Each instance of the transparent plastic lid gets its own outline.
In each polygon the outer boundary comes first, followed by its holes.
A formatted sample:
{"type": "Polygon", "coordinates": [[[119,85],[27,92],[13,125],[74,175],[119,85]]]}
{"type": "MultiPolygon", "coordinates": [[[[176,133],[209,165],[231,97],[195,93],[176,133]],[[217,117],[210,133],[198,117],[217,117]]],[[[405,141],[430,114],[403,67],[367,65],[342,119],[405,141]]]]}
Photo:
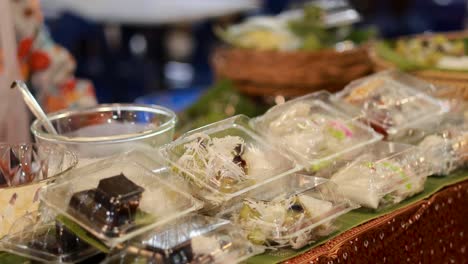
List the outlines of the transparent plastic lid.
{"type": "Polygon", "coordinates": [[[315,170],[336,157],[354,149],[359,148],[376,141],[381,140],[381,136],[376,133],[370,128],[354,120],[335,109],[335,105],[331,105],[324,99],[329,98],[329,94],[322,91],[304,96],[273,107],[262,116],[253,119],[251,123],[254,128],[262,134],[266,136],[269,142],[278,146],[283,149],[308,169],[315,170]]]}
{"type": "Polygon", "coordinates": [[[468,157],[468,108],[466,104],[463,108],[455,109],[447,114],[442,121],[440,125],[432,129],[420,131],[419,136],[415,142],[415,137],[402,138],[402,142],[406,140],[419,146],[422,150],[427,160],[432,163],[435,168],[435,174],[442,176],[448,175],[456,169],[467,165],[468,157]]]}
{"type": "Polygon", "coordinates": [[[356,157],[348,161],[331,177],[331,181],[337,184],[339,193],[364,207],[375,209],[383,207],[387,205],[398,203],[406,198],[422,191],[427,177],[432,174],[433,168],[419,148],[409,145],[390,142],[377,142],[363,151],[356,157]]]}
{"type": "Polygon", "coordinates": [[[49,221],[40,218],[39,214],[35,211],[20,218],[15,224],[8,235],[4,237],[0,243],[1,250],[33,260],[43,263],[76,263],[82,261],[99,253],[99,251],[89,245],[84,241],[75,236],[71,231],[58,221],[49,221]]]}
{"type": "Polygon", "coordinates": [[[246,192],[268,182],[284,176],[298,170],[294,162],[265,142],[254,132],[248,126],[249,119],[244,116],[237,116],[188,132],[175,141],[161,148],[161,154],[169,163],[172,169],[192,184],[193,190],[193,195],[202,199],[212,205],[219,205],[235,197],[239,197],[246,192]]]}
{"type": "Polygon", "coordinates": [[[424,82],[397,72],[391,71],[387,72],[379,73],[352,82],[342,91],[336,94],[336,99],[348,104],[341,107],[368,122],[377,131],[385,135],[392,135],[399,134],[409,128],[425,125],[433,126],[437,124],[442,114],[448,111],[448,106],[442,101],[434,98],[430,96],[436,88],[424,82]]]}
{"type": "Polygon", "coordinates": [[[202,203],[162,179],[169,177],[169,171],[152,172],[138,164],[131,161],[126,162],[119,159],[98,162],[70,172],[70,179],[50,186],[40,193],[40,198],[47,206],[78,224],[91,234],[101,240],[110,247],[143,233],[157,226],[201,208],[202,203]]]}
{"type": "Polygon", "coordinates": [[[115,263],[123,264],[138,263],[171,263],[175,264],[192,263],[238,263],[254,255],[262,253],[264,249],[250,243],[242,234],[241,230],[234,226],[229,221],[198,215],[191,215],[179,219],[169,224],[157,229],[142,237],[138,238],[138,242],[132,242],[124,249],[120,252],[111,255],[104,263],[112,264],[115,263]]]}
{"type": "Polygon", "coordinates": [[[220,214],[224,217],[231,220],[243,228],[248,239],[254,244],[267,246],[269,248],[278,248],[285,247],[300,248],[322,236],[326,236],[335,230],[334,220],[339,216],[357,207],[336,192],[336,186],[325,179],[297,173],[274,181],[252,192],[240,203],[220,214]]]}

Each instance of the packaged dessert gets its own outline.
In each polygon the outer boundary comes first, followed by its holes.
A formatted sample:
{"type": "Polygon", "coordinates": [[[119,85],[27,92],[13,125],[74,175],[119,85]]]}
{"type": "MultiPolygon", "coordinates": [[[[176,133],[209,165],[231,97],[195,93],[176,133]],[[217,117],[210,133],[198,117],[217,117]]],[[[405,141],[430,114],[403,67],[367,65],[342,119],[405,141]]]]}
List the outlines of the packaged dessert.
{"type": "Polygon", "coordinates": [[[456,169],[467,165],[468,159],[468,107],[465,105],[459,105],[458,109],[452,109],[449,113],[445,115],[440,125],[434,128],[424,130],[420,130],[417,137],[411,136],[400,140],[404,142],[406,141],[418,146],[425,155],[426,159],[431,162],[435,169],[435,175],[444,176],[449,174],[456,169]]]}
{"type": "Polygon", "coordinates": [[[134,162],[111,159],[86,166],[71,172],[69,180],[50,185],[40,193],[40,199],[50,208],[62,216],[76,223],[92,235],[110,247],[143,233],[155,227],[199,209],[203,206],[201,202],[177,188],[172,184],[167,183],[164,178],[170,177],[169,171],[161,171],[153,172],[134,162]]]}
{"type": "Polygon", "coordinates": [[[375,209],[398,203],[405,199],[423,191],[425,182],[428,176],[432,174],[434,170],[431,163],[425,158],[425,154],[418,148],[411,145],[389,142],[377,142],[355,157],[349,160],[331,176],[330,180],[336,184],[338,192],[348,198],[352,201],[364,207],[375,209]]]}
{"type": "Polygon", "coordinates": [[[337,229],[334,219],[358,207],[342,196],[337,192],[335,184],[325,179],[303,174],[294,174],[287,177],[281,178],[251,192],[243,201],[220,213],[221,216],[234,222],[244,230],[246,236],[252,243],[265,246],[270,249],[288,247],[297,249],[315,241],[319,238],[328,235],[337,229]]]}
{"type": "Polygon", "coordinates": [[[226,206],[226,202],[233,202],[234,198],[239,199],[247,192],[264,184],[289,174],[299,169],[288,157],[265,142],[253,131],[248,126],[248,118],[244,116],[236,116],[213,124],[194,130],[183,135],[178,139],[162,148],[160,153],[168,162],[171,169],[190,183],[193,195],[205,201],[205,209],[209,210],[219,206],[226,206]]]}
{"type": "Polygon", "coordinates": [[[347,152],[363,147],[381,139],[381,136],[365,125],[352,119],[336,109],[336,105],[333,105],[324,100],[324,92],[318,92],[301,97],[273,107],[263,115],[252,120],[251,125],[258,131],[267,138],[269,142],[284,150],[300,164],[304,166],[309,170],[315,171],[347,152]]]}
{"type": "Polygon", "coordinates": [[[433,127],[439,123],[444,113],[448,112],[448,105],[444,101],[436,99],[429,95],[435,93],[434,87],[426,83],[410,77],[392,72],[382,72],[352,82],[342,91],[336,94],[336,100],[342,102],[341,106],[348,112],[366,122],[378,132],[393,140],[400,137],[408,132],[408,130],[433,127]]]}
{"type": "Polygon", "coordinates": [[[189,215],[154,230],[132,241],[122,250],[111,255],[104,263],[108,264],[112,264],[116,263],[121,264],[164,263],[179,264],[190,263],[194,264],[199,263],[239,263],[252,256],[263,252],[263,247],[259,247],[252,244],[242,235],[242,231],[226,220],[198,215],[189,215]]]}
{"type": "Polygon", "coordinates": [[[37,211],[25,215],[16,222],[12,227],[9,234],[2,239],[0,243],[1,250],[33,260],[42,263],[77,263],[98,254],[98,250],[76,236],[65,226],[61,222],[54,220],[43,219],[37,211]]]}

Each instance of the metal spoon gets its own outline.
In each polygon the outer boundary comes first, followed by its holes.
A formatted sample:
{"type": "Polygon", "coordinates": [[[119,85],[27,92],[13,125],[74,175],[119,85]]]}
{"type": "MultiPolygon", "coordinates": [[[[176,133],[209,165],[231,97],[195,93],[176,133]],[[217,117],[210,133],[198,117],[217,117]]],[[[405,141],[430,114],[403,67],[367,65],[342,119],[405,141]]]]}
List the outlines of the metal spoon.
{"type": "Polygon", "coordinates": [[[11,85],[11,89],[18,88],[21,92],[24,100],[27,105],[33,114],[43,123],[44,127],[48,133],[53,134],[58,134],[52,124],[47,117],[45,113],[33,95],[32,95],[27,86],[24,82],[20,80],[15,80],[11,85]]]}

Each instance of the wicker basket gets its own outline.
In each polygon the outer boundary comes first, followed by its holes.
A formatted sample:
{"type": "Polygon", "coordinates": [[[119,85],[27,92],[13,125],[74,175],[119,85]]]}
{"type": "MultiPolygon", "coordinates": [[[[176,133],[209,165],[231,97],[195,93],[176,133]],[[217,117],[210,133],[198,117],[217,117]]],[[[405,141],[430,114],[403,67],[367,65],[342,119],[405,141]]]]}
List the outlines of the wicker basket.
{"type": "Polygon", "coordinates": [[[233,48],[222,48],[215,51],[212,60],[216,76],[220,78],[227,78],[233,81],[237,89],[246,94],[255,96],[280,95],[291,97],[305,94],[322,89],[333,91],[341,89],[352,80],[364,76],[372,71],[372,63],[365,48],[361,48],[340,52],[329,49],[313,52],[299,51],[289,52],[267,51],[233,48]]]}
{"type": "MultiPolygon", "coordinates": [[[[439,86],[444,87],[440,92],[439,96],[447,98],[463,98],[464,100],[468,100],[468,72],[435,70],[419,70],[408,72],[413,75],[439,86]]],[[[373,63],[374,71],[379,71],[398,67],[390,62],[385,60],[378,55],[373,44],[369,50],[369,56],[373,63]]],[[[443,34],[449,39],[466,38],[468,37],[468,31],[463,31],[461,32],[452,32],[443,34]]],[[[431,36],[426,34],[424,35],[418,35],[413,37],[426,38],[431,36]]]]}

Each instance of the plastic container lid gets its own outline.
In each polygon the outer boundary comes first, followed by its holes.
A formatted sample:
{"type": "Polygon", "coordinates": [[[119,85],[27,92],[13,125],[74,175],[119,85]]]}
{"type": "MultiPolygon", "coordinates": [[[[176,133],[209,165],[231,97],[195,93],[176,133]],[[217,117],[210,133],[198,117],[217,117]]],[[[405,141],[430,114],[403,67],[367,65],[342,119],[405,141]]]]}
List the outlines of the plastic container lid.
{"type": "Polygon", "coordinates": [[[362,206],[374,209],[381,208],[385,206],[398,203],[406,198],[422,191],[428,175],[432,175],[433,169],[432,164],[425,159],[424,155],[420,149],[414,146],[403,144],[388,142],[378,142],[368,148],[355,158],[347,161],[346,165],[341,168],[331,177],[331,181],[337,184],[338,188],[338,192],[362,206]]]}
{"type": "Polygon", "coordinates": [[[101,240],[107,245],[111,247],[174,219],[201,208],[203,204],[186,193],[179,190],[173,184],[169,184],[162,179],[170,176],[168,171],[160,171],[153,173],[140,165],[131,161],[124,161],[120,159],[111,159],[89,165],[71,172],[70,179],[47,187],[44,191],[40,193],[40,198],[47,206],[75,222],[94,236],[101,240]]]}
{"type": "Polygon", "coordinates": [[[21,256],[44,263],[76,263],[82,261],[99,253],[99,251],[73,235],[69,230],[58,222],[52,221],[42,220],[36,211],[20,218],[12,228],[11,233],[4,237],[0,243],[1,250],[17,255],[21,256]]]}
{"type": "Polygon", "coordinates": [[[434,126],[438,124],[442,115],[448,111],[448,105],[442,101],[432,97],[428,94],[434,94],[434,87],[424,82],[393,71],[378,73],[367,77],[356,80],[347,85],[344,90],[336,94],[336,99],[347,104],[341,106],[346,110],[357,117],[361,118],[367,122],[377,131],[392,138],[396,138],[409,129],[424,126],[434,126]]]}
{"type": "Polygon", "coordinates": [[[192,131],[185,134],[175,141],[161,148],[161,155],[167,160],[174,171],[191,182],[193,195],[202,199],[214,208],[234,198],[239,198],[247,192],[264,184],[301,169],[293,164],[294,162],[265,142],[254,132],[248,126],[249,119],[244,116],[236,116],[192,131]]]}
{"type": "Polygon", "coordinates": [[[328,235],[335,230],[334,219],[358,207],[336,192],[336,186],[331,182],[325,179],[301,174],[292,174],[261,187],[251,193],[240,203],[221,213],[223,217],[230,219],[244,229],[248,239],[255,244],[264,245],[270,248],[290,247],[295,248],[300,248],[320,237],[328,235]]]}
{"type": "Polygon", "coordinates": [[[445,115],[440,125],[435,128],[422,131],[421,130],[416,141],[414,137],[404,138],[400,140],[404,142],[407,141],[420,147],[425,155],[426,159],[434,166],[436,175],[443,176],[448,175],[454,170],[467,164],[468,158],[468,108],[465,104],[463,108],[454,110],[445,115]]]}
{"type": "Polygon", "coordinates": [[[287,151],[300,164],[313,171],[318,170],[335,158],[347,152],[367,145],[381,139],[381,136],[368,127],[359,122],[353,120],[349,117],[334,109],[334,105],[327,103],[330,94],[324,91],[320,91],[287,102],[272,108],[263,115],[252,120],[251,124],[258,131],[267,137],[268,141],[287,151]]]}
{"type": "Polygon", "coordinates": [[[104,263],[110,264],[115,263],[123,264],[128,263],[177,263],[181,264],[186,263],[238,263],[252,256],[263,252],[263,247],[254,246],[243,236],[241,230],[234,226],[229,221],[198,215],[191,215],[179,219],[153,231],[147,235],[139,238],[137,242],[132,242],[122,251],[111,255],[104,263]]]}

